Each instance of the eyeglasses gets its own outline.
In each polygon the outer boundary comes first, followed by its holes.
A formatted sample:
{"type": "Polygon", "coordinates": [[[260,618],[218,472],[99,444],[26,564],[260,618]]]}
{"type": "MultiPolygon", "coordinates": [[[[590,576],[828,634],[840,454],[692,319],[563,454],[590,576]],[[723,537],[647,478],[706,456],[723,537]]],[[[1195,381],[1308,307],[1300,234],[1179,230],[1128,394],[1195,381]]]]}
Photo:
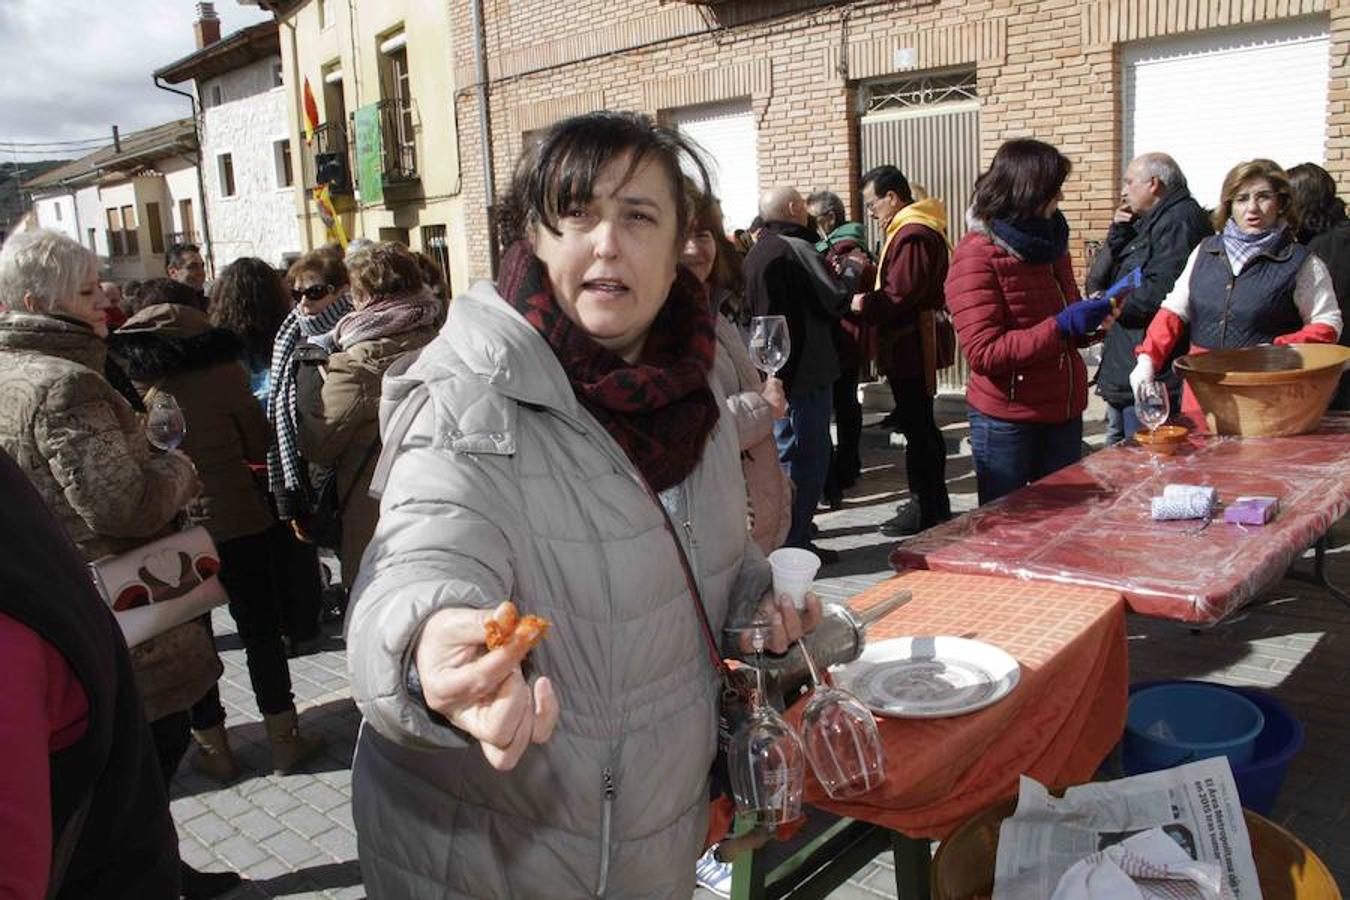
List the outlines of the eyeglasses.
{"type": "Polygon", "coordinates": [[[292,289],[291,294],[293,301],[298,302],[303,298],[308,299],[312,301],[319,300],[333,291],[333,286],[324,284],[322,285],[314,285],[301,289],[292,289]]]}

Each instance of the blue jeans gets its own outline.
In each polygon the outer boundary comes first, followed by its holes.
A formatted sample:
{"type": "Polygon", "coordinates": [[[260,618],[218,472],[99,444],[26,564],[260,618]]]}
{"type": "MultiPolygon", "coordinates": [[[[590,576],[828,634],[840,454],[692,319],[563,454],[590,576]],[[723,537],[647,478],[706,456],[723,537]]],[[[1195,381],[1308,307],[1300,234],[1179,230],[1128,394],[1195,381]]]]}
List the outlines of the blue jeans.
{"type": "Polygon", "coordinates": [[[809,530],[828,474],[831,454],[830,423],[832,412],[832,386],[827,385],[792,396],[786,418],[774,422],[774,434],[780,461],[795,487],[790,527],[784,546],[804,548],[810,541],[809,530]]]}
{"type": "Polygon", "coordinates": [[[984,505],[1081,459],[1082,433],[1081,416],[1060,424],[1019,423],[998,419],[970,410],[971,442],[976,473],[979,504],[984,505]]]}
{"type": "Polygon", "coordinates": [[[1124,406],[1118,406],[1112,403],[1107,403],[1107,430],[1104,443],[1109,446],[1123,441],[1132,436],[1140,428],[1133,404],[1124,406]]]}

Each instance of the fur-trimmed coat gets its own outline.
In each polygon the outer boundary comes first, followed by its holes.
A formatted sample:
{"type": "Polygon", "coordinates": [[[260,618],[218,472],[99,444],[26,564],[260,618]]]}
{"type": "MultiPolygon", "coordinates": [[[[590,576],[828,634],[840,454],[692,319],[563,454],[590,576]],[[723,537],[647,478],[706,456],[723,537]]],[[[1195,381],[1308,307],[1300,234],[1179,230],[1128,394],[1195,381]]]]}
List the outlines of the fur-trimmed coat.
{"type": "Polygon", "coordinates": [[[102,374],[107,353],[105,342],[83,323],[53,315],[13,311],[0,313],[0,447],[20,465],[88,561],[133,549],[164,533],[199,487],[192,463],[184,455],[153,453],[145,437],[143,422],[102,374]]]}
{"type": "Polygon", "coordinates": [[[248,464],[264,462],[271,432],[261,407],[250,392],[248,371],[240,361],[243,355],[243,341],[230,330],[213,327],[203,311],[179,304],[157,304],[143,308],[108,338],[110,350],[128,371],[143,396],[153,388],[173,394],[184,414],[188,428],[180,449],[194,461],[204,488],[187,510],[193,521],[206,527],[217,543],[265,531],[273,524],[274,518],[248,464]]]}

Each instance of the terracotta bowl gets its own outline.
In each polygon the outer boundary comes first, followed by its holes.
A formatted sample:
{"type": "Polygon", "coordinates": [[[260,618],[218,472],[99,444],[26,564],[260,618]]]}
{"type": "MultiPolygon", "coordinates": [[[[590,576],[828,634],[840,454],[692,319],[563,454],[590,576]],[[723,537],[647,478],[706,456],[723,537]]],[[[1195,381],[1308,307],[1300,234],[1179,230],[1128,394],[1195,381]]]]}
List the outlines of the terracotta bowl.
{"type": "Polygon", "coordinates": [[[1189,429],[1183,426],[1175,425],[1162,425],[1155,432],[1150,432],[1145,428],[1139,429],[1134,436],[1135,441],[1141,446],[1158,455],[1175,455],[1186,443],[1189,433],[1189,429]]]}
{"type": "Polygon", "coordinates": [[[1251,437],[1269,437],[1301,434],[1315,429],[1329,405],[1346,362],[1350,360],[1350,348],[1330,343],[1281,346],[1265,346],[1187,355],[1177,360],[1174,365],[1193,391],[1214,434],[1251,437]]]}

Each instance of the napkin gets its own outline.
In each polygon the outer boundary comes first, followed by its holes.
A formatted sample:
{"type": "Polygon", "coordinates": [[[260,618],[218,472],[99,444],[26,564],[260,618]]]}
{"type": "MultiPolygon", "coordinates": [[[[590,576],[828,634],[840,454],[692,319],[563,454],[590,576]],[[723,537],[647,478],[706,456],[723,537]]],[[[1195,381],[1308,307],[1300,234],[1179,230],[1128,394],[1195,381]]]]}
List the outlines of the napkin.
{"type": "Polygon", "coordinates": [[[1235,900],[1218,863],[1196,862],[1160,828],[1154,827],[1080,860],[1062,876],[1050,900],[1235,900]]]}
{"type": "Polygon", "coordinates": [[[1197,485],[1169,484],[1164,487],[1163,495],[1153,497],[1151,501],[1151,514],[1153,519],[1157,521],[1184,519],[1207,519],[1212,517],[1217,501],[1217,491],[1211,486],[1197,485]]]}

